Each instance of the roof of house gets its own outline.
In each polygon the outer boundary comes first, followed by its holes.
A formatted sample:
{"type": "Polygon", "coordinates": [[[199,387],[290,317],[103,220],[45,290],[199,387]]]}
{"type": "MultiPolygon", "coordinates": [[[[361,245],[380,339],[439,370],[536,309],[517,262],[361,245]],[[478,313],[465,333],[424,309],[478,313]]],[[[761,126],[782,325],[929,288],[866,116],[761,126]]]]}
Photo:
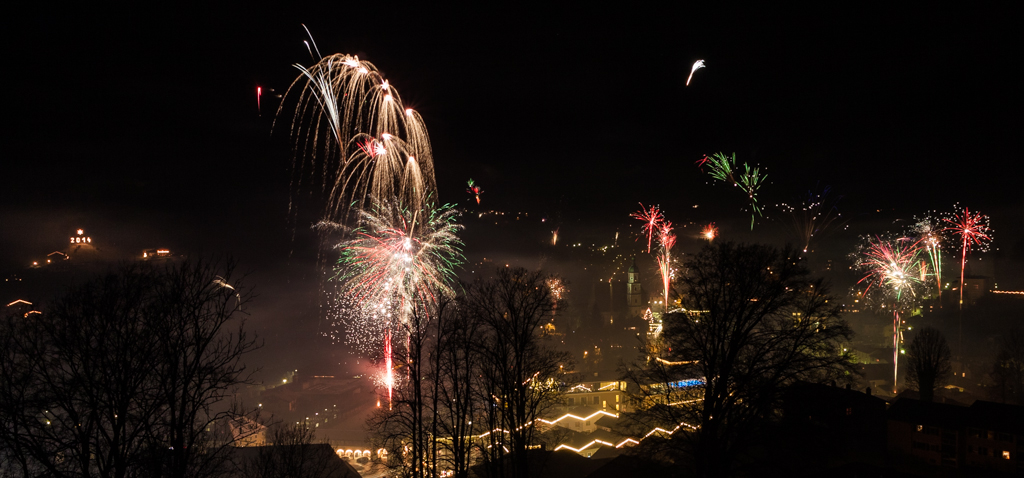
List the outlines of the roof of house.
{"type": "MultiPolygon", "coordinates": [[[[605,464],[609,460],[596,460],[582,456],[572,451],[566,450],[555,451],[531,450],[527,452],[528,458],[529,476],[539,478],[584,478],[605,464]]],[[[485,469],[484,465],[473,465],[470,471],[478,476],[484,476],[485,469]]],[[[512,455],[506,455],[504,459],[510,459],[512,455]]]]}
{"type": "Polygon", "coordinates": [[[971,425],[976,427],[1019,434],[1024,434],[1024,407],[1020,406],[987,401],[977,400],[969,408],[972,420],[971,425]]]}
{"type": "Polygon", "coordinates": [[[888,409],[886,415],[889,420],[921,425],[934,426],[946,428],[954,428],[965,426],[969,420],[969,409],[965,407],[940,403],[926,402],[900,396],[888,409]]]}
{"type": "Polygon", "coordinates": [[[231,449],[230,462],[233,466],[228,469],[225,476],[242,478],[261,473],[291,472],[312,478],[359,478],[359,473],[350,465],[338,456],[329,444],[310,444],[306,445],[288,445],[249,447],[236,447],[231,449]],[[287,470],[280,468],[288,463],[298,468],[287,470]],[[267,467],[275,468],[268,471],[267,467]]]}
{"type": "Polygon", "coordinates": [[[792,384],[786,391],[786,397],[790,399],[799,398],[812,398],[817,401],[834,402],[841,402],[845,404],[853,404],[877,408],[884,411],[885,400],[879,397],[867,394],[862,390],[848,389],[840,387],[802,381],[792,384]]]}
{"type": "Polygon", "coordinates": [[[614,417],[606,415],[600,415],[602,416],[596,420],[595,424],[600,427],[611,428],[615,426],[618,421],[618,417],[614,417]]]}

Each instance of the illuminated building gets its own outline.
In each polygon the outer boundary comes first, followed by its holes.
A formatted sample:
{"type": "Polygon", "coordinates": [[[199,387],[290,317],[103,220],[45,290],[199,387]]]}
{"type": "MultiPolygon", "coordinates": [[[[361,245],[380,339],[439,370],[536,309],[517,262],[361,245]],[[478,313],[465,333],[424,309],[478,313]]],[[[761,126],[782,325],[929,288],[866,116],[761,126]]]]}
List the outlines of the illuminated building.
{"type": "Polygon", "coordinates": [[[163,248],[161,249],[148,249],[143,251],[142,255],[142,259],[149,260],[167,258],[171,257],[170,249],[163,248]]]}
{"type": "Polygon", "coordinates": [[[583,382],[570,389],[566,395],[566,407],[585,406],[591,407],[596,410],[610,411],[616,413],[625,409],[625,395],[626,381],[601,381],[599,382],[583,382]]]}

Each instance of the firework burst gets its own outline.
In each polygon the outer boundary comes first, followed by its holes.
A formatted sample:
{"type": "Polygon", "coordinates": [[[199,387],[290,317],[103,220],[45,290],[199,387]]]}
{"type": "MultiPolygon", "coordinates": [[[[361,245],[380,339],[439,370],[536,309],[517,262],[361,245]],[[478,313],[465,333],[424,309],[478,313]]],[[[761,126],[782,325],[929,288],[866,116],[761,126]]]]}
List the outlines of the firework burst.
{"type": "Polygon", "coordinates": [[[735,153],[730,157],[721,152],[710,155],[712,156],[705,155],[702,159],[697,161],[697,165],[703,169],[703,165],[708,165],[709,169],[708,173],[715,179],[735,185],[736,181],[733,175],[736,160],[735,153]]]}
{"type": "Polygon", "coordinates": [[[941,220],[937,219],[930,210],[923,218],[919,218],[915,217],[915,222],[910,228],[910,234],[918,238],[922,244],[929,261],[929,274],[935,278],[934,284],[936,288],[939,300],[940,308],[942,302],[941,298],[942,292],[942,250],[943,244],[941,220]]]}
{"type": "Polygon", "coordinates": [[[334,278],[339,285],[338,315],[348,330],[346,335],[350,343],[371,354],[382,348],[389,394],[394,381],[390,367],[393,336],[407,332],[409,318],[414,312],[429,316],[430,306],[436,303],[440,295],[453,295],[451,286],[455,281],[455,270],[463,261],[462,244],[457,235],[461,227],[456,221],[458,213],[448,205],[436,207],[429,200],[419,209],[406,208],[399,203],[375,201],[370,208],[358,210],[358,226],[349,230],[338,223],[322,222],[319,227],[345,229],[347,238],[335,245],[341,254],[334,278]]]}
{"type": "Polygon", "coordinates": [[[484,192],[480,186],[476,184],[471,177],[467,182],[468,187],[467,192],[474,195],[478,206],[480,203],[480,195],[484,192]]]}
{"type": "MultiPolygon", "coordinates": [[[[374,65],[355,56],[337,54],[322,58],[310,67],[294,65],[301,73],[284,94],[285,98],[296,98],[290,131],[295,143],[296,157],[310,164],[313,175],[321,177],[321,187],[327,199],[324,214],[325,221],[344,222],[350,207],[362,208],[373,201],[390,201],[394,198],[414,209],[421,207],[421,202],[436,190],[429,137],[421,118],[414,110],[405,108],[397,91],[380,73],[374,65]]],[[[279,117],[288,103],[283,101],[278,110],[279,117]]],[[[301,176],[303,168],[296,168],[301,176]]]]}
{"type": "Polygon", "coordinates": [[[747,196],[751,212],[751,230],[753,230],[756,218],[762,214],[757,198],[760,188],[768,176],[761,173],[760,168],[744,162],[742,175],[737,173],[735,152],[731,157],[719,152],[709,156],[705,155],[701,160],[697,161],[698,166],[709,165],[708,173],[713,178],[740,188],[747,196]]]}
{"type": "Polygon", "coordinates": [[[943,218],[943,222],[946,227],[942,230],[950,235],[952,240],[958,240],[962,245],[960,298],[959,303],[962,310],[965,271],[967,254],[973,250],[983,252],[987,251],[992,238],[992,230],[989,225],[989,217],[978,213],[971,213],[967,207],[961,208],[958,203],[954,208],[954,212],[943,218]]]}
{"type": "MultiPolygon", "coordinates": [[[[449,295],[453,293],[451,286],[455,279],[455,270],[462,262],[461,242],[457,236],[461,226],[456,223],[457,212],[448,205],[436,207],[429,203],[419,210],[404,207],[398,203],[377,201],[371,208],[359,210],[358,226],[351,231],[350,238],[337,244],[340,255],[336,278],[351,297],[371,305],[389,304],[400,312],[399,316],[405,318],[416,308],[435,303],[438,294],[449,295]]],[[[325,227],[339,227],[333,223],[320,223],[325,227]]]]}
{"type": "Polygon", "coordinates": [[[702,228],[700,235],[702,239],[707,240],[710,244],[718,235],[719,231],[714,222],[712,222],[702,228]]]}
{"type": "Polygon", "coordinates": [[[553,303],[553,307],[552,316],[557,315],[558,307],[562,302],[569,291],[564,281],[560,277],[554,276],[550,276],[545,281],[546,285],[549,289],[553,303]]]}
{"type": "Polygon", "coordinates": [[[865,284],[865,289],[862,293],[863,299],[869,303],[873,302],[881,308],[891,308],[893,315],[893,386],[895,392],[898,376],[898,365],[903,333],[901,314],[913,308],[926,291],[928,284],[925,280],[927,273],[927,263],[919,258],[924,247],[921,240],[903,237],[888,240],[877,237],[867,239],[867,245],[862,247],[860,253],[856,255],[855,267],[866,274],[857,284],[865,284]]]}
{"type": "Polygon", "coordinates": [[[660,211],[658,206],[653,205],[648,209],[640,202],[641,207],[640,211],[631,214],[630,217],[643,221],[642,231],[648,235],[648,252],[650,254],[653,235],[658,232],[661,226],[664,221],[664,217],[660,211]]]}
{"type": "Polygon", "coordinates": [[[866,284],[864,292],[865,296],[871,295],[871,289],[875,288],[883,303],[903,309],[915,304],[925,287],[920,268],[926,267],[924,262],[919,260],[923,249],[922,241],[906,237],[888,240],[876,237],[873,239],[869,238],[867,246],[862,250],[859,261],[854,264],[866,274],[857,284],[866,284]]]}
{"type": "Polygon", "coordinates": [[[803,252],[807,253],[812,240],[816,237],[822,237],[845,225],[846,221],[842,218],[842,214],[838,212],[837,204],[842,197],[830,197],[830,187],[825,187],[821,193],[808,192],[796,206],[784,203],[777,206],[790,216],[792,230],[803,244],[803,252]]]}
{"type": "Polygon", "coordinates": [[[425,318],[439,295],[450,294],[455,268],[462,262],[461,243],[456,236],[455,212],[448,206],[437,207],[431,143],[420,114],[404,106],[399,93],[374,65],[351,55],[339,54],[322,57],[311,37],[305,44],[315,62],[312,66],[294,65],[301,72],[288,88],[275,116],[275,125],[288,107],[295,154],[293,184],[306,181],[319,182],[325,203],[319,228],[323,245],[333,245],[341,254],[333,273],[321,284],[330,300],[332,327],[345,330],[344,339],[384,365],[381,381],[390,392],[397,380],[392,371],[392,337],[406,329],[410,314],[423,313],[425,318]],[[335,244],[330,230],[341,230],[342,241],[335,244]]]}

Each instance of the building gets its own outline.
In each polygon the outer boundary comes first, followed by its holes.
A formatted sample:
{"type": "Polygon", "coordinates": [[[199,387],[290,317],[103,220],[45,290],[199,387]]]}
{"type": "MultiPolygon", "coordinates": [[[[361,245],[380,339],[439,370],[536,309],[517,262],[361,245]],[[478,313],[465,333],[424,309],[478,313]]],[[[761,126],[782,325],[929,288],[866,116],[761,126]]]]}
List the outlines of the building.
{"type": "Polygon", "coordinates": [[[882,442],[885,438],[885,428],[886,400],[872,395],[870,386],[865,391],[800,381],[795,383],[787,388],[783,397],[783,416],[787,422],[813,426],[831,430],[841,435],[866,441],[882,442]]]}
{"type": "Polygon", "coordinates": [[[634,257],[632,263],[627,272],[626,296],[627,302],[627,313],[629,316],[642,317],[646,308],[645,302],[643,296],[642,284],[640,283],[639,270],[635,262],[634,257]]]}
{"type": "Polygon", "coordinates": [[[620,381],[603,381],[599,382],[583,382],[573,387],[566,396],[566,407],[583,406],[588,406],[598,410],[610,411],[616,413],[623,410],[626,405],[625,394],[626,382],[620,381]]]}
{"type": "Polygon", "coordinates": [[[977,400],[969,407],[940,403],[924,402],[908,398],[899,398],[890,407],[887,413],[888,448],[893,454],[905,457],[915,462],[937,466],[992,471],[1000,473],[1024,474],[1024,464],[1020,458],[1024,450],[1024,407],[977,400]]]}
{"type": "Polygon", "coordinates": [[[887,418],[888,449],[894,454],[908,457],[914,462],[952,467],[962,467],[964,463],[962,434],[968,420],[968,409],[960,406],[930,402],[924,402],[908,398],[900,398],[888,409],[887,418]]]}
{"type": "Polygon", "coordinates": [[[1021,459],[1024,452],[1024,407],[978,400],[970,408],[970,419],[966,433],[966,445],[965,462],[968,467],[1007,473],[1014,473],[1019,476],[1024,475],[1024,460],[1021,459]]]}

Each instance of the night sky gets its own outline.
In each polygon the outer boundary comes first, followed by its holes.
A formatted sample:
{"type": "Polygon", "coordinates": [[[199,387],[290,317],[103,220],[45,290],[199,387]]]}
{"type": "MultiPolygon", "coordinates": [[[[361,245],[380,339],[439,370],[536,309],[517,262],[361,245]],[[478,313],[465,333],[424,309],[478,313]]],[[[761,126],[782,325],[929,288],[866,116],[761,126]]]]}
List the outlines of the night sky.
{"type": "MultiPolygon", "coordinates": [[[[260,116],[256,106],[256,86],[283,92],[298,73],[291,64],[311,65],[304,22],[322,53],[351,53],[374,63],[424,119],[431,134],[440,199],[471,207],[464,183],[471,176],[484,188],[483,207],[526,212],[566,223],[626,225],[638,202],[659,204],[676,223],[715,221],[744,240],[754,240],[742,195],[720,184],[712,186],[694,163],[704,155],[722,150],[768,170],[760,201],[767,206],[830,186],[855,233],[884,232],[893,222],[932,209],[948,211],[956,201],[990,215],[1000,251],[1024,257],[1024,204],[1021,129],[1021,44],[1016,15],[1006,8],[888,10],[862,8],[723,10],[626,4],[616,7],[411,7],[374,3],[331,2],[325,7],[240,6],[190,9],[141,4],[126,10],[97,4],[12,11],[4,17],[3,161],[7,185],[0,189],[0,266],[5,272],[24,266],[29,257],[62,245],[68,232],[80,226],[129,252],[151,247],[206,253],[230,252],[265,281],[264,298],[275,315],[309,306],[310,294],[297,285],[314,275],[315,240],[308,227],[319,213],[308,184],[294,184],[286,116],[271,133],[278,99],[265,93],[260,116]],[[696,59],[707,61],[688,87],[683,85],[696,59]]],[[[467,243],[468,253],[483,245],[467,243]]]]}

